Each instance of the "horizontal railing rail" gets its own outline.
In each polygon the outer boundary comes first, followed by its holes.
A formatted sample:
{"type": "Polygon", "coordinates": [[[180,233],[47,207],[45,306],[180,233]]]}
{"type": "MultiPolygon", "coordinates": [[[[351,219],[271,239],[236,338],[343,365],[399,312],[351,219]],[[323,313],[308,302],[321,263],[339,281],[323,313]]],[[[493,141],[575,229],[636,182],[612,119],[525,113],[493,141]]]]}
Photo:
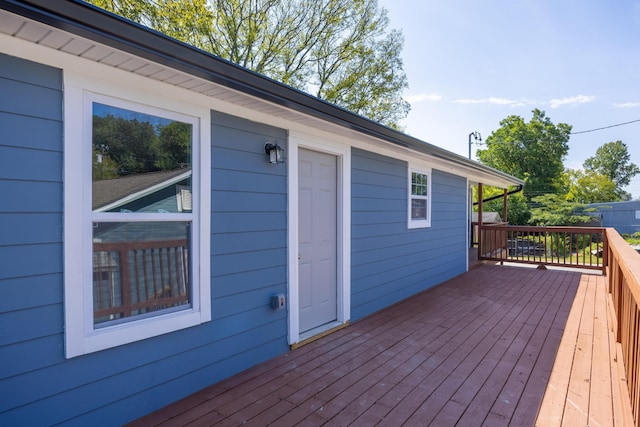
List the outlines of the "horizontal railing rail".
{"type": "Polygon", "coordinates": [[[607,262],[606,273],[611,301],[615,315],[615,324],[613,328],[616,335],[616,341],[619,343],[625,370],[627,388],[635,426],[640,426],[640,283],[640,255],[613,229],[606,229],[606,238],[608,245],[606,258],[607,262]]]}
{"type": "Polygon", "coordinates": [[[540,227],[518,226],[499,224],[480,224],[479,229],[478,257],[482,260],[561,266],[604,270],[607,244],[603,227],[540,227]]]}
{"type": "Polygon", "coordinates": [[[188,244],[186,239],[137,242],[116,242],[110,243],[94,242],[93,274],[94,278],[94,318],[96,322],[108,321],[188,304],[190,291],[188,260],[188,244]]]}

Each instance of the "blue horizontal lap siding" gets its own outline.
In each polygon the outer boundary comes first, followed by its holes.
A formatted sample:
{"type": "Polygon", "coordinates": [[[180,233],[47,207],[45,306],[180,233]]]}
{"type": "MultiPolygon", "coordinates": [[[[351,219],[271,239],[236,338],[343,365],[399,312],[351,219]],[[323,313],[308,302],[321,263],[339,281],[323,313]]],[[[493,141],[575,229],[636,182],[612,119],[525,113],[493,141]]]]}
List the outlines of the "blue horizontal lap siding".
{"type": "MultiPolygon", "coordinates": [[[[5,55],[0,53],[0,127],[2,134],[0,141],[0,238],[0,330],[0,387],[0,425],[24,425],[26,420],[18,415],[20,405],[28,405],[40,397],[36,391],[40,384],[47,381],[43,373],[64,360],[63,346],[62,201],[63,197],[62,126],[62,74],[60,70],[5,55]]],[[[41,423],[49,420],[40,414],[35,416],[41,423]]]]}
{"type": "Polygon", "coordinates": [[[601,217],[603,227],[610,227],[614,228],[621,234],[633,234],[640,231],[640,219],[636,219],[636,211],[640,211],[640,200],[606,203],[593,204],[589,206],[599,209],[595,214],[601,217]]]}
{"type": "Polygon", "coordinates": [[[352,255],[351,263],[352,319],[357,320],[382,308],[442,282],[463,272],[466,267],[466,179],[433,169],[432,176],[432,220],[430,228],[407,229],[407,203],[408,167],[406,162],[354,148],[352,155],[352,255]]]}
{"type": "Polygon", "coordinates": [[[267,141],[276,141],[284,148],[287,136],[286,131],[217,112],[212,112],[212,212],[211,216],[212,332],[219,341],[218,352],[225,355],[218,363],[217,381],[287,351],[287,310],[273,311],[270,307],[270,295],[277,293],[286,293],[287,289],[287,197],[286,164],[268,164],[264,146],[267,141]]]}
{"type": "Polygon", "coordinates": [[[3,296],[0,300],[0,366],[0,425],[118,425],[134,419],[253,365],[288,350],[286,311],[274,312],[269,307],[269,295],[286,291],[286,177],[284,165],[268,165],[263,147],[266,139],[287,138],[284,131],[213,113],[212,171],[211,278],[204,278],[212,288],[212,321],[199,326],[70,359],[64,358],[63,179],[62,71],[24,60],[0,55],[0,126],[4,132],[0,144],[0,194],[4,195],[0,208],[0,284],[3,296]],[[232,139],[217,136],[234,134],[232,139]]]}
{"type": "MultiPolygon", "coordinates": [[[[217,297],[236,298],[238,303],[255,290],[262,289],[264,300],[258,306],[264,309],[264,303],[268,302],[269,292],[286,292],[287,195],[286,168],[285,164],[269,164],[264,149],[265,142],[276,140],[283,146],[287,138],[286,131],[245,120],[215,111],[212,115],[212,220],[212,289],[214,305],[217,297]]],[[[276,339],[282,339],[286,350],[286,315],[282,312],[280,318],[284,321],[282,332],[276,339]]],[[[247,334],[257,324],[245,324],[247,334]]],[[[273,315],[264,317],[263,322],[273,321],[273,315]]]]}

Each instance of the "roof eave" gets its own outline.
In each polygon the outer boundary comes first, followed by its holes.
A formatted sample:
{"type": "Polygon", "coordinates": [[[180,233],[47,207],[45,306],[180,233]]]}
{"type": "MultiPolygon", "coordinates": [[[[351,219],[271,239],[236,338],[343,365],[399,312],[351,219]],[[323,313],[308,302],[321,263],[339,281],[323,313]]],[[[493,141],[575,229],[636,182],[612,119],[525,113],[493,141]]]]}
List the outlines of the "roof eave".
{"type": "Polygon", "coordinates": [[[78,0],[57,1],[43,0],[0,0],[0,6],[4,9],[28,18],[143,58],[273,103],[385,141],[472,169],[481,175],[488,174],[511,185],[524,185],[523,181],[512,176],[395,130],[256,73],[145,27],[78,0]]]}

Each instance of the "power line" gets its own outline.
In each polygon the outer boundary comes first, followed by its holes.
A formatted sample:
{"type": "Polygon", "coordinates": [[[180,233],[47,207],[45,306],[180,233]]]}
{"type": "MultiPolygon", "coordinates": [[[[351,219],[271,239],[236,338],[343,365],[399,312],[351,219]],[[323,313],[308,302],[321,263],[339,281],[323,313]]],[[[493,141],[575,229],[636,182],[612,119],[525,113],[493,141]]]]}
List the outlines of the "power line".
{"type": "Polygon", "coordinates": [[[588,130],[575,132],[570,133],[570,135],[574,135],[592,132],[611,128],[630,124],[638,122],[640,122],[640,118],[635,120],[626,122],[607,126],[588,130]]]}

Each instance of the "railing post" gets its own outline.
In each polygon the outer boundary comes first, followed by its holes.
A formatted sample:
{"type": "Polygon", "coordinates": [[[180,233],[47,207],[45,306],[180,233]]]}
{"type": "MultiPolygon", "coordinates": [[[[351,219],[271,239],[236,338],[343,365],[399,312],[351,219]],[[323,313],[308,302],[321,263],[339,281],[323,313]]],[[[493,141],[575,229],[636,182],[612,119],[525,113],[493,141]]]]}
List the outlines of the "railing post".
{"type": "Polygon", "coordinates": [[[132,305],[131,276],[130,274],[129,257],[130,246],[126,243],[122,243],[122,246],[118,252],[120,270],[121,292],[121,308],[123,309],[122,316],[127,317],[132,315],[131,307],[132,305]]]}
{"type": "Polygon", "coordinates": [[[602,264],[602,271],[605,276],[607,273],[608,261],[609,257],[608,244],[608,238],[607,231],[606,229],[602,229],[603,250],[602,255],[603,253],[602,264]]]}
{"type": "Polygon", "coordinates": [[[508,222],[507,215],[507,203],[508,191],[505,187],[503,195],[503,214],[502,221],[504,222],[508,222]]]}
{"type": "Polygon", "coordinates": [[[483,184],[478,182],[478,259],[481,259],[483,249],[482,244],[482,222],[483,202],[482,204],[483,196],[483,184]]]}

